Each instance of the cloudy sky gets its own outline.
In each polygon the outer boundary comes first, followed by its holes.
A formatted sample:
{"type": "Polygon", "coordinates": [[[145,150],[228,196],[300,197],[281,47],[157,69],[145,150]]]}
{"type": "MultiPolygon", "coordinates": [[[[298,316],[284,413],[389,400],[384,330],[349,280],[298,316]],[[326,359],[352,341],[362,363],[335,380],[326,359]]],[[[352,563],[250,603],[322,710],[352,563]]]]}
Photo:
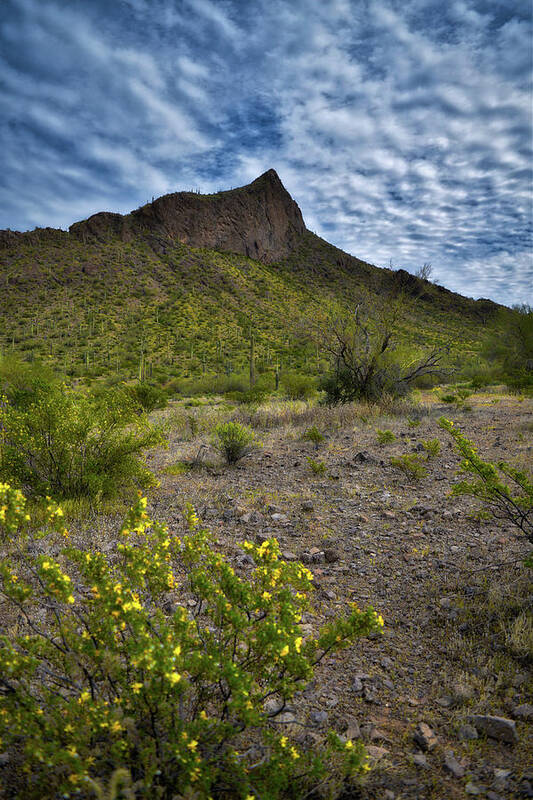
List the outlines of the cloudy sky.
{"type": "Polygon", "coordinates": [[[309,228],[341,248],[377,265],[415,269],[430,261],[435,281],[471,297],[490,297],[504,303],[533,302],[531,130],[532,18],[528,0],[201,0],[3,0],[0,21],[0,227],[24,230],[39,226],[64,227],[101,209],[127,212],[163,193],[192,188],[209,192],[245,184],[273,166],[299,205],[309,228]]]}

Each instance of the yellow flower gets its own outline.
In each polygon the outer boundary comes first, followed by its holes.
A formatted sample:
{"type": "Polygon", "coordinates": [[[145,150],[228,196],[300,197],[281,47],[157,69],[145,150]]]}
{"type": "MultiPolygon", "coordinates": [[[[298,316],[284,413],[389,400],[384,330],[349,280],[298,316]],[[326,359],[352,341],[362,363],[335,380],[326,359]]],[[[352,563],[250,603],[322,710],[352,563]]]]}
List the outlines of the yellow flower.
{"type": "Polygon", "coordinates": [[[173,653],[173,654],[176,658],[177,657],[181,654],[181,647],[182,646],[178,645],[174,648],[173,653]]]}
{"type": "Polygon", "coordinates": [[[300,755],[295,747],[294,746],[290,748],[290,751],[291,757],[295,760],[301,757],[300,756],[300,755]]]}
{"type": "Polygon", "coordinates": [[[194,751],[196,750],[198,744],[197,740],[192,740],[188,743],[187,747],[189,750],[194,751]]]}
{"type": "Polygon", "coordinates": [[[288,645],[285,645],[280,652],[280,655],[283,657],[289,654],[289,649],[288,645]]]}
{"type": "Polygon", "coordinates": [[[181,675],[175,671],[167,674],[167,677],[171,684],[174,685],[178,683],[181,679],[181,675]]]}
{"type": "Polygon", "coordinates": [[[303,640],[303,637],[296,637],[295,641],[294,642],[295,649],[297,653],[300,653],[303,640]]]}
{"type": "Polygon", "coordinates": [[[88,701],[90,698],[90,694],[88,690],[84,690],[80,695],[78,698],[78,703],[81,704],[84,702],[88,701]]]}
{"type": "Polygon", "coordinates": [[[141,683],[134,683],[130,685],[132,689],[135,694],[138,694],[143,686],[143,684],[141,683]]]}
{"type": "Polygon", "coordinates": [[[353,744],[352,740],[348,740],[345,744],[345,749],[349,751],[353,749],[353,744]]]}
{"type": "Polygon", "coordinates": [[[115,733],[121,731],[122,727],[119,721],[115,720],[110,726],[110,731],[115,733]]]}
{"type": "Polygon", "coordinates": [[[280,746],[284,749],[287,745],[288,740],[286,736],[282,736],[279,741],[280,746]]]}
{"type": "Polygon", "coordinates": [[[267,600],[271,598],[271,594],[267,591],[264,591],[262,595],[262,599],[267,600]]]}

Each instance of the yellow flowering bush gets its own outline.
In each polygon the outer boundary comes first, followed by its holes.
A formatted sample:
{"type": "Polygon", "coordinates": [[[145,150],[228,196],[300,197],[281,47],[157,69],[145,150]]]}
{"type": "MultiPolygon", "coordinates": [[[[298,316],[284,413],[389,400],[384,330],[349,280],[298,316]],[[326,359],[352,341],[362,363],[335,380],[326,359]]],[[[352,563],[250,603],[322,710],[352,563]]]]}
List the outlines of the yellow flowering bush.
{"type": "Polygon", "coordinates": [[[353,643],[358,637],[382,630],[383,620],[370,608],[362,612],[354,606],[348,615],[329,624],[314,638],[303,636],[300,617],[312,600],[312,575],[302,564],[282,561],[276,540],[244,545],[256,564],[246,578],[238,576],[200,525],[193,508],[186,507],[187,533],[180,538],[148,516],[146,499],[140,497],[122,525],[115,551],[109,553],[65,547],[58,556],[38,555],[22,545],[16,561],[1,560],[0,585],[5,619],[14,611],[20,622],[0,639],[0,746],[17,760],[18,770],[3,769],[9,796],[92,798],[119,775],[131,777],[132,791],[145,798],[169,798],[188,793],[198,798],[262,798],[303,797],[334,768],[341,780],[367,770],[365,751],[359,742],[343,742],[332,733],[320,751],[307,752],[283,723],[282,713],[295,692],[303,687],[325,655],[353,643]]]}

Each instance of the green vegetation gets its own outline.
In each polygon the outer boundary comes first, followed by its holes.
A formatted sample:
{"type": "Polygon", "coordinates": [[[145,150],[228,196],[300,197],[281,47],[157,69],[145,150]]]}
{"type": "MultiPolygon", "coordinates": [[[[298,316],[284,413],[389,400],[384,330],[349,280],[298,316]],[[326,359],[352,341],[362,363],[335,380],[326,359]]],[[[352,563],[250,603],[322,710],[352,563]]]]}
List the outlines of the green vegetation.
{"type": "Polygon", "coordinates": [[[391,430],[387,429],[385,430],[377,429],[376,432],[378,444],[382,446],[393,442],[396,440],[396,436],[391,430]]]}
{"type": "Polygon", "coordinates": [[[312,442],[315,446],[315,450],[318,450],[320,444],[325,440],[325,436],[319,431],[316,425],[314,425],[304,431],[302,438],[303,441],[308,441],[312,442]]]}
{"type": "Polygon", "coordinates": [[[315,316],[310,326],[310,334],[314,336],[315,341],[330,357],[331,367],[329,372],[321,378],[320,387],[325,393],[325,402],[332,405],[358,400],[374,402],[385,396],[396,398],[406,395],[414,381],[425,376],[442,375],[448,371],[442,364],[449,350],[448,346],[420,349],[406,343],[400,344],[402,327],[409,302],[401,293],[373,299],[368,293],[361,292],[360,300],[353,310],[325,309],[315,316]]]}
{"type": "Polygon", "coordinates": [[[214,428],[212,441],[213,445],[225,458],[228,464],[232,465],[236,463],[252,451],[255,447],[259,446],[254,433],[250,428],[237,422],[231,422],[220,423],[214,428]]]}
{"type": "Polygon", "coordinates": [[[399,469],[410,478],[416,480],[423,478],[427,475],[427,470],[424,466],[420,458],[417,454],[403,454],[397,457],[391,457],[390,460],[391,465],[399,469]]]}
{"type": "Polygon", "coordinates": [[[0,404],[0,479],[14,482],[31,495],[51,495],[56,498],[105,497],[136,487],[151,486],[154,481],[152,473],[147,469],[142,458],[142,451],[163,441],[162,433],[138,415],[138,404],[123,389],[109,389],[94,395],[78,391],[56,380],[46,380],[42,371],[21,366],[18,372],[10,366],[5,372],[0,366],[3,388],[0,404]]]}
{"type": "Polygon", "coordinates": [[[533,479],[524,471],[502,461],[495,463],[483,461],[478,455],[474,446],[450,420],[440,417],[439,425],[451,435],[459,452],[462,456],[461,471],[473,476],[473,480],[462,480],[453,487],[454,495],[468,495],[479,499],[485,509],[497,519],[509,521],[519,528],[533,544],[533,479]]]}
{"type": "MultiPolygon", "coordinates": [[[[245,392],[250,389],[250,358],[253,353],[254,384],[267,375],[268,391],[275,388],[276,374],[282,391],[292,399],[313,396],[317,378],[330,368],[330,354],[308,336],[303,320],[351,310],[367,297],[371,310],[383,292],[391,296],[402,288],[401,274],[375,268],[347,256],[308,231],[288,260],[270,266],[238,255],[193,248],[168,240],[160,247],[139,236],[127,242],[114,237],[84,241],[60,231],[35,231],[17,239],[12,246],[0,249],[0,351],[30,361],[39,359],[75,380],[140,382],[168,388],[168,393],[245,392]]],[[[426,352],[443,347],[450,347],[449,363],[478,358],[483,336],[490,329],[479,326],[480,305],[427,283],[422,297],[405,287],[401,296],[403,311],[396,320],[394,356],[406,365],[426,352]]]]}
{"type": "Polygon", "coordinates": [[[428,459],[435,457],[439,454],[441,450],[441,446],[439,440],[435,438],[430,440],[422,440],[421,443],[423,447],[426,452],[428,459]]]}
{"type": "MultiPolygon", "coordinates": [[[[93,797],[108,783],[133,784],[145,798],[187,796],[303,798],[320,782],[331,786],[368,769],[363,744],[330,735],[326,746],[308,752],[294,741],[293,734],[275,725],[287,703],[312,677],[315,669],[325,656],[383,628],[383,621],[371,608],[352,612],[327,624],[315,638],[304,639],[299,624],[302,612],[311,605],[312,575],[302,564],[283,562],[275,539],[258,546],[244,542],[256,565],[249,577],[241,580],[200,528],[192,506],[185,509],[190,531],[181,540],[148,516],[144,497],[127,514],[113,555],[66,547],[57,559],[28,549],[21,527],[29,524],[20,495],[3,486],[9,499],[0,524],[18,547],[17,558],[0,562],[3,614],[21,618],[14,635],[0,640],[0,731],[3,747],[17,758],[18,769],[8,771],[11,795],[38,800],[44,796],[93,797]],[[183,603],[165,612],[161,600],[179,582],[183,603]],[[40,606],[52,611],[46,623],[34,614],[40,606]]],[[[45,546],[49,552],[60,532],[57,509],[51,509],[50,522],[59,533],[49,533],[45,546]]]]}
{"type": "Polygon", "coordinates": [[[528,304],[508,309],[501,309],[498,316],[495,330],[489,333],[484,346],[484,355],[493,366],[499,379],[507,385],[511,390],[533,393],[533,310],[528,304]]]}
{"type": "Polygon", "coordinates": [[[314,461],[311,457],[307,457],[307,462],[311,471],[315,475],[325,475],[327,470],[325,463],[322,461],[314,461]]]}
{"type": "Polygon", "coordinates": [[[284,394],[289,400],[303,400],[308,399],[316,395],[316,380],[309,376],[292,373],[287,373],[282,376],[281,383],[284,394]]]}
{"type": "Polygon", "coordinates": [[[140,383],[127,387],[127,391],[131,396],[139,405],[143,412],[150,412],[156,409],[163,408],[167,405],[167,396],[162,390],[157,387],[144,383],[140,383]]]}

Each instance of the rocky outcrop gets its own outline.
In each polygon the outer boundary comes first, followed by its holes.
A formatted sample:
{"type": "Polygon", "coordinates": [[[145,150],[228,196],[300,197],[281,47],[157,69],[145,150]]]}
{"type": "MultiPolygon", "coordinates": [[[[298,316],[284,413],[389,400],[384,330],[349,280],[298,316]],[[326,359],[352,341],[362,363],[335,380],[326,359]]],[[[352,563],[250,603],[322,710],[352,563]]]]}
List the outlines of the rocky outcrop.
{"type": "Polygon", "coordinates": [[[94,238],[103,240],[112,235],[127,241],[138,235],[156,235],[191,246],[238,253],[268,263],[288,257],[306,229],[300,209],[285,188],[274,170],[269,170],[247,186],[211,195],[182,192],[166,195],[124,216],[111,213],[99,213],[70,227],[70,233],[84,241],[94,238]]]}

